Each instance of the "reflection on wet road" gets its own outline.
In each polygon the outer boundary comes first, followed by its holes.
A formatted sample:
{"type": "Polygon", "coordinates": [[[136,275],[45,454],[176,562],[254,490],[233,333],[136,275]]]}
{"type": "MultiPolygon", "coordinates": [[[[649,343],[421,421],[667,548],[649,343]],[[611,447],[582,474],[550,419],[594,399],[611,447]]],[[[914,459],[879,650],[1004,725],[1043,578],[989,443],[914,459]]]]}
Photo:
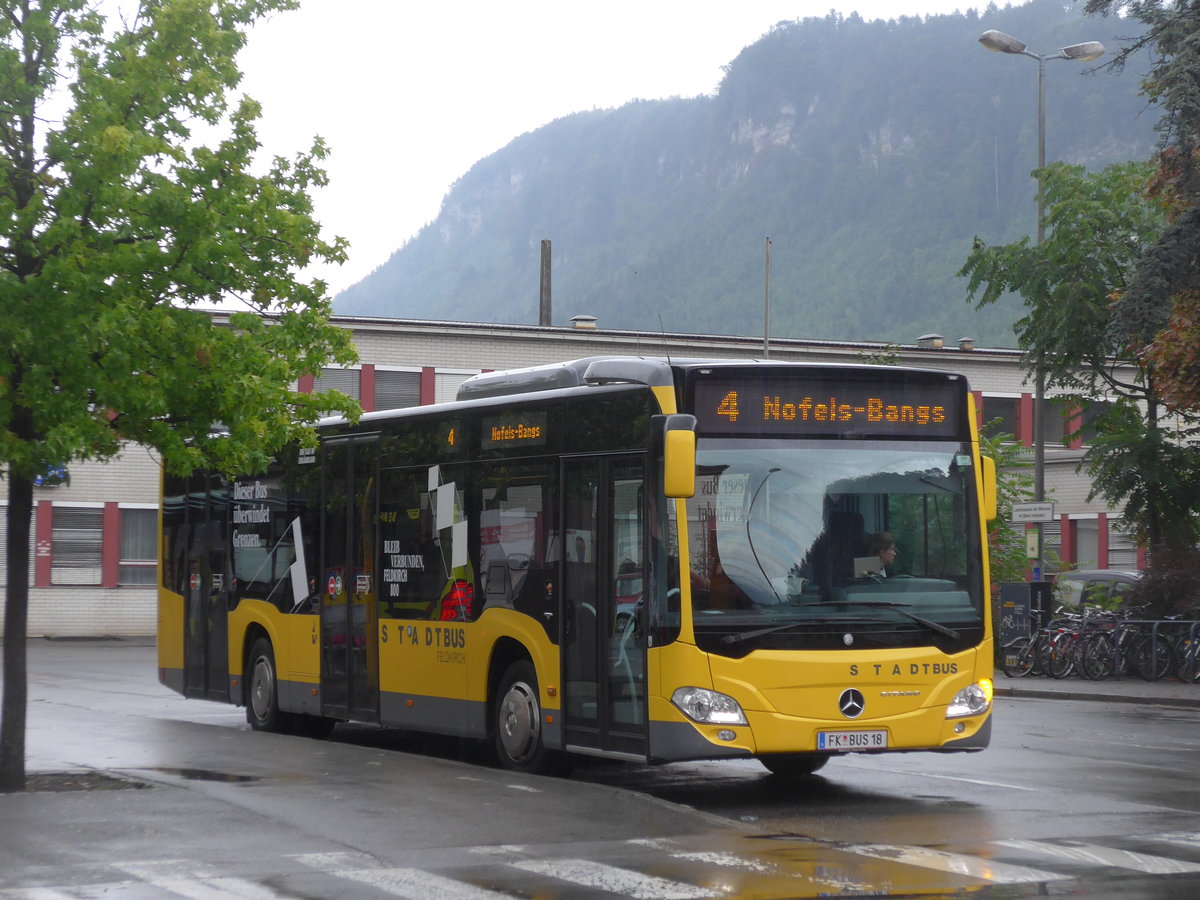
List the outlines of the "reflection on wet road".
{"type": "Polygon", "coordinates": [[[0,900],[98,897],[405,898],[537,900],[970,896],[991,899],[1070,895],[1117,900],[1189,900],[1200,895],[1200,791],[1197,711],[1128,704],[1010,701],[998,704],[993,746],[982,754],[854,756],[835,759],[816,776],[789,783],[752,761],[648,766],[580,760],[569,779],[536,778],[493,769],[482,745],[339,725],[330,741],[249,732],[240,710],[182,700],[155,684],[152,648],[110,648],[36,648],[30,755],[44,768],[111,773],[144,782],[149,790],[0,796],[0,900]]]}

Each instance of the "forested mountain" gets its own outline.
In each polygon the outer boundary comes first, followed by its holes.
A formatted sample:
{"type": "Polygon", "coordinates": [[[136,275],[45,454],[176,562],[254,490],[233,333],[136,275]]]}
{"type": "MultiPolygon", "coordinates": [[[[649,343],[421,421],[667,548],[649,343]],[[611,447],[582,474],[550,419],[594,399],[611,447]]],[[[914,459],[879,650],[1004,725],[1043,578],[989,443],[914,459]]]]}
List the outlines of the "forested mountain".
{"type": "MultiPolygon", "coordinates": [[[[1031,58],[986,52],[976,38],[991,27],[1019,37],[1039,54],[1091,39],[1114,49],[1139,28],[1132,20],[1088,18],[1060,0],[1036,0],[1024,6],[879,22],[835,15],[779,23],[729,64],[715,96],[631,103],[618,109],[580,112],[521,136],[471,168],[448,192],[438,217],[367,278],[335,297],[338,314],[536,324],[541,240],[553,240],[554,324],[582,313],[598,316],[600,327],[752,335],[763,333],[765,238],[771,238],[771,334],[780,337],[910,342],[923,333],[974,337],[984,346],[1014,346],[1011,323],[1021,313],[1018,300],[977,311],[965,302],[965,281],[956,277],[976,234],[994,244],[1034,232],[1038,62],[1031,58]]],[[[1047,158],[1100,168],[1111,162],[1150,158],[1156,114],[1140,96],[1137,58],[1119,75],[1073,61],[1046,62],[1047,158]]]]}

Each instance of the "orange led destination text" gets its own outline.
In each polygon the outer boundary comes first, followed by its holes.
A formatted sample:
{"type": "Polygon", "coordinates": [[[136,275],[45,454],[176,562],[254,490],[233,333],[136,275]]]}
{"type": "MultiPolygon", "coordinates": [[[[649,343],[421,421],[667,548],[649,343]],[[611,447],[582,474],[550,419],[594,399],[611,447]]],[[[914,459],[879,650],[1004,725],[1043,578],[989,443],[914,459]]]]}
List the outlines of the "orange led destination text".
{"type": "Polygon", "coordinates": [[[536,425],[515,424],[517,425],[497,425],[491,427],[490,436],[491,441],[495,443],[528,440],[534,440],[542,437],[542,426],[536,425]]]}
{"type": "Polygon", "coordinates": [[[871,423],[908,423],[920,426],[942,424],[946,418],[945,406],[936,406],[890,403],[881,398],[869,397],[862,404],[839,401],[836,395],[816,402],[812,397],[806,397],[799,403],[783,402],[781,397],[763,397],[762,421],[839,422],[865,421],[871,423]]]}

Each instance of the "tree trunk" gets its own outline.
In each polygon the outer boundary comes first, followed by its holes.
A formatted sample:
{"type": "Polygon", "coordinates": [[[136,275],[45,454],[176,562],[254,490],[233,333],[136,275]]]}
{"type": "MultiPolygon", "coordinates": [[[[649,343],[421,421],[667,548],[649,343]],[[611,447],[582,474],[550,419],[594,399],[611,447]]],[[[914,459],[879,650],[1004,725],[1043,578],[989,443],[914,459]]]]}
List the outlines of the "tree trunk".
{"type": "Polygon", "coordinates": [[[0,701],[0,793],[22,791],[25,787],[25,748],[27,693],[27,671],[26,648],[28,619],[30,536],[33,502],[33,484],[31,478],[16,473],[10,467],[8,487],[6,564],[7,576],[5,603],[3,661],[3,695],[0,701]]]}

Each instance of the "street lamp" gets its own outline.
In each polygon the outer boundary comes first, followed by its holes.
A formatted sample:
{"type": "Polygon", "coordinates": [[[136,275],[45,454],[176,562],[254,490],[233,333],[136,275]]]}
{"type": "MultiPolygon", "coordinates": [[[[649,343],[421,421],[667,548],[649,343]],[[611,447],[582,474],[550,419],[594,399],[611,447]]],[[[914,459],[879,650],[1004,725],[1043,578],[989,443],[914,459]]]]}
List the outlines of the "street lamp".
{"type": "MultiPolygon", "coordinates": [[[[1009,35],[997,30],[988,30],[977,39],[986,48],[993,51],[1030,57],[1038,62],[1037,88],[1038,92],[1037,122],[1038,148],[1037,171],[1041,173],[1045,166],[1045,99],[1044,78],[1046,61],[1058,59],[1091,62],[1104,54],[1105,48],[1101,42],[1089,41],[1065,47],[1052,54],[1038,54],[1028,50],[1026,44],[1009,35]]],[[[1034,499],[1039,502],[1045,499],[1045,448],[1043,418],[1045,398],[1044,394],[1045,382],[1041,352],[1035,359],[1035,389],[1033,414],[1034,474],[1034,499]]],[[[1038,175],[1036,238],[1038,246],[1044,241],[1044,208],[1043,185],[1038,175]]],[[[1043,525],[1039,521],[1036,525],[1037,535],[1037,565],[1034,572],[1034,581],[1041,581],[1044,561],[1043,525]]]]}

